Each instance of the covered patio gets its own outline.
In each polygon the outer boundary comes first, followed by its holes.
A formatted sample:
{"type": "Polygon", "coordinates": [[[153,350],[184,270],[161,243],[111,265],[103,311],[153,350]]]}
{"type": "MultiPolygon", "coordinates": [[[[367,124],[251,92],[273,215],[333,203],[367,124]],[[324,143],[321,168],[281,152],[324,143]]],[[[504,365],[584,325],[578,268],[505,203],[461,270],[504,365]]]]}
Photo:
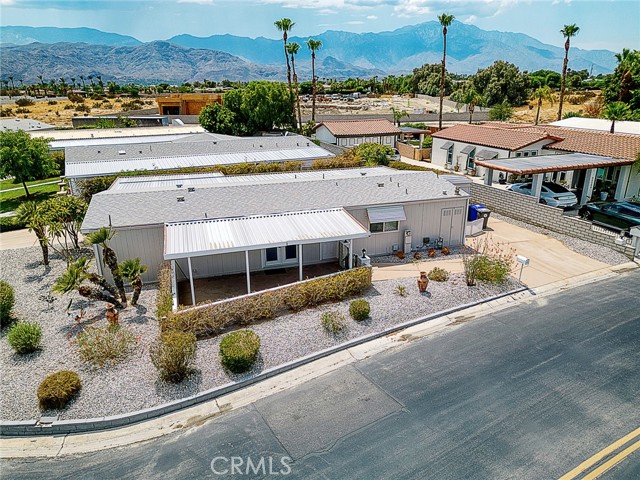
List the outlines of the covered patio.
{"type": "Polygon", "coordinates": [[[476,164],[487,168],[484,180],[485,185],[493,185],[495,170],[517,175],[532,175],[532,195],[539,199],[545,174],[554,172],[571,171],[584,171],[577,187],[580,192],[578,200],[581,206],[589,202],[593,193],[598,168],[621,166],[614,197],[617,200],[624,200],[626,192],[626,187],[629,181],[633,160],[577,153],[568,154],[500,159],[476,159],[476,164]]]}
{"type": "Polygon", "coordinates": [[[353,268],[353,239],[369,237],[370,232],[345,210],[341,208],[334,209],[301,211],[264,215],[200,220],[196,221],[166,223],[164,230],[164,259],[171,261],[173,302],[175,309],[179,304],[178,269],[177,260],[187,260],[187,272],[181,271],[188,280],[188,289],[192,306],[205,299],[197,296],[198,291],[206,294],[206,300],[248,293],[270,287],[302,280],[306,278],[336,272],[337,266],[304,265],[303,245],[338,242],[347,253],[344,268],[353,268]],[[192,257],[220,256],[244,253],[244,274],[224,275],[231,272],[200,271],[198,279],[194,278],[195,271],[192,265],[192,257]],[[203,287],[213,276],[222,289],[217,294],[212,289],[203,287]],[[250,252],[260,251],[261,265],[250,262],[250,252]],[[266,274],[273,269],[277,271],[276,275],[266,274]],[[244,283],[245,288],[240,291],[239,282],[244,283]]]}

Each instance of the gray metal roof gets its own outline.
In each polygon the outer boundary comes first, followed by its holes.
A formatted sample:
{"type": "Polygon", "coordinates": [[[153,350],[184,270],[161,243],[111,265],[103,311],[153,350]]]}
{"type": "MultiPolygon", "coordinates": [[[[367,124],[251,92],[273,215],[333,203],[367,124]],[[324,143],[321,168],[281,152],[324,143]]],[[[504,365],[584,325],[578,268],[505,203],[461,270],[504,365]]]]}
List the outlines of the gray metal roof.
{"type": "Polygon", "coordinates": [[[16,118],[0,119],[0,131],[16,131],[21,130],[29,132],[52,130],[56,128],[54,125],[48,124],[37,120],[16,118]]]}
{"type": "Polygon", "coordinates": [[[238,184],[276,183],[309,180],[348,178],[363,176],[387,176],[398,171],[387,167],[362,167],[360,168],[302,171],[280,173],[268,173],[225,176],[218,172],[208,173],[178,174],[170,174],[150,176],[118,177],[108,191],[124,190],[135,191],[142,191],[156,189],[168,189],[185,188],[196,185],[207,186],[238,184]],[[179,183],[183,187],[176,187],[179,183]]]}
{"type": "Polygon", "coordinates": [[[468,196],[462,191],[459,196],[454,195],[454,186],[431,172],[413,171],[395,171],[388,176],[361,176],[353,178],[307,180],[264,183],[238,184],[197,187],[191,193],[186,189],[160,189],[136,192],[122,191],[105,191],[93,196],[82,226],[82,232],[91,231],[111,224],[114,228],[164,224],[170,222],[264,214],[317,209],[400,204],[431,200],[455,199],[468,196]]]}
{"type": "Polygon", "coordinates": [[[634,160],[624,159],[616,159],[609,157],[576,153],[570,154],[539,156],[489,160],[475,160],[478,165],[496,170],[504,171],[516,174],[529,174],[571,170],[586,169],[631,164],[634,160]]]}
{"type": "Polygon", "coordinates": [[[492,159],[498,157],[499,153],[499,152],[496,151],[483,149],[483,150],[478,151],[476,154],[476,159],[492,159]]]}
{"type": "Polygon", "coordinates": [[[335,241],[352,238],[364,238],[370,236],[368,230],[342,208],[322,210],[302,211],[275,214],[169,223],[165,224],[164,260],[259,249],[269,247],[335,241]]]}
{"type": "Polygon", "coordinates": [[[169,142],[183,140],[203,134],[173,134],[169,135],[155,135],[131,137],[92,138],[55,140],[50,142],[50,148],[54,150],[65,149],[69,149],[72,147],[92,147],[114,145],[148,144],[149,143],[169,142]]]}

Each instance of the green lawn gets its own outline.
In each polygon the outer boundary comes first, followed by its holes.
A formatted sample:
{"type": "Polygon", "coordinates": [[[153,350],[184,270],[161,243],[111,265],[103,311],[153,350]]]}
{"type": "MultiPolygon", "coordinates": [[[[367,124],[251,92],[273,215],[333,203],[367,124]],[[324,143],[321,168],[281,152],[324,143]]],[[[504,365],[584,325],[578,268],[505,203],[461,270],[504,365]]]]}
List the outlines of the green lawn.
{"type": "MultiPolygon", "coordinates": [[[[19,187],[23,188],[21,183],[13,183],[13,179],[6,179],[0,181],[0,190],[4,190],[19,187]]],[[[37,180],[26,182],[27,186],[35,184],[45,183],[51,181],[59,181],[61,176],[55,176],[42,180],[37,180]]]]}
{"type": "MultiPolygon", "coordinates": [[[[27,200],[23,187],[21,189],[3,193],[0,193],[0,213],[3,213],[16,210],[21,203],[27,200]]],[[[37,187],[29,188],[31,196],[30,200],[38,201],[42,201],[54,196],[59,189],[58,184],[54,183],[53,184],[45,185],[37,187]]]]}

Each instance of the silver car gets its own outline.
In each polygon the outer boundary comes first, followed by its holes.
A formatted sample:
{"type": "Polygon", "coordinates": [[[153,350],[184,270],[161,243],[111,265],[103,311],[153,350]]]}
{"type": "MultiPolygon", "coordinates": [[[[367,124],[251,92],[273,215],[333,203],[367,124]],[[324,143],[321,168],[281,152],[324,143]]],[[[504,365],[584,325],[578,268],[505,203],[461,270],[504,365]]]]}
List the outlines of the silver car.
{"type": "MultiPolygon", "coordinates": [[[[555,207],[567,208],[576,205],[578,201],[576,195],[560,185],[552,182],[543,182],[541,189],[540,199],[540,203],[555,207]]],[[[527,182],[525,183],[519,183],[508,186],[507,189],[521,194],[532,195],[532,182],[527,182]]]]}

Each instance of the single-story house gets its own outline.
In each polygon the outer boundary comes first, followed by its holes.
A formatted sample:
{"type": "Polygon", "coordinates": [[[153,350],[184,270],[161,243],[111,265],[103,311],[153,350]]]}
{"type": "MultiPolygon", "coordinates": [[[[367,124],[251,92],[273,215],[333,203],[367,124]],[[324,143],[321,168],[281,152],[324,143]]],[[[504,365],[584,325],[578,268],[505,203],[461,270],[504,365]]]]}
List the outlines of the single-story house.
{"type": "Polygon", "coordinates": [[[11,118],[7,119],[0,119],[0,131],[4,132],[11,131],[17,131],[22,130],[27,132],[50,131],[56,128],[54,125],[49,124],[36,120],[20,118],[11,118]]]}
{"type": "Polygon", "coordinates": [[[213,136],[209,134],[201,134],[166,142],[158,142],[125,144],[91,145],[65,148],[65,176],[68,180],[72,193],[77,193],[77,181],[93,177],[115,175],[128,171],[145,170],[167,170],[191,167],[209,167],[219,165],[231,165],[245,163],[264,163],[294,161],[300,161],[310,164],[313,160],[333,157],[333,154],[318,146],[304,136],[294,135],[271,137],[243,137],[213,136]]]}
{"type": "Polygon", "coordinates": [[[133,121],[140,127],[160,127],[167,126],[171,123],[167,116],[151,115],[127,115],[125,118],[120,115],[101,115],[99,116],[77,116],[72,118],[72,124],[74,128],[94,126],[97,122],[106,120],[115,123],[117,127],[122,127],[123,118],[133,121]]]}
{"type": "MultiPolygon", "coordinates": [[[[110,189],[93,196],[81,228],[83,235],[104,227],[112,227],[117,233],[110,243],[120,260],[138,257],[149,267],[143,278],[147,283],[156,281],[160,265],[171,260],[177,281],[246,272],[248,285],[251,272],[299,265],[301,280],[304,267],[324,262],[340,262],[345,269],[353,266],[354,255],[386,255],[400,250],[408,252],[441,237],[447,247],[463,244],[469,195],[432,172],[400,171],[383,167],[364,168],[232,176],[210,176],[199,183],[197,174],[148,178],[119,178],[110,189]]],[[[96,250],[99,271],[108,276],[96,250]]]]}
{"type": "MultiPolygon", "coordinates": [[[[552,122],[549,125],[557,127],[569,128],[574,129],[610,132],[612,121],[605,119],[581,117],[570,117],[558,121],[552,122]]],[[[616,121],[614,127],[614,133],[633,135],[640,135],[640,122],[636,121],[616,121]]]]}
{"type": "Polygon", "coordinates": [[[352,147],[364,143],[376,143],[393,147],[402,131],[387,119],[364,119],[362,120],[347,120],[325,121],[318,124],[315,128],[315,136],[320,141],[345,147],[352,147]]]}

